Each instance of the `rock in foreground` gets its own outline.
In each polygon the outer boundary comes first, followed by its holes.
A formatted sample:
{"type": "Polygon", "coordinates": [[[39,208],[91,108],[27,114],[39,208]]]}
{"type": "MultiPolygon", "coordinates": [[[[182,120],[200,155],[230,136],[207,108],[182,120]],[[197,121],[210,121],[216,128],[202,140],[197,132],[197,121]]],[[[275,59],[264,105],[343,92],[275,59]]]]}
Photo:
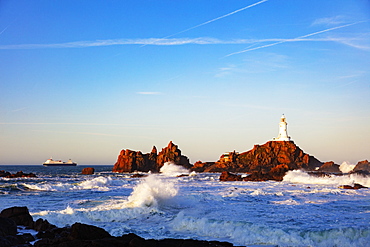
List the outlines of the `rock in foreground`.
{"type": "Polygon", "coordinates": [[[26,226],[31,229],[38,231],[37,238],[34,246],[39,247],[66,247],[70,246],[77,247],[86,247],[90,246],[99,247],[149,247],[153,246],[158,247],[231,247],[234,245],[227,242],[195,240],[189,239],[166,239],[158,240],[142,238],[132,233],[126,234],[119,237],[113,237],[108,232],[101,228],[95,226],[79,223],[75,223],[69,227],[59,228],[47,222],[46,220],[40,219],[34,222],[26,207],[11,207],[3,210],[0,215],[0,247],[23,246],[32,246],[30,243],[36,240],[30,233],[17,235],[17,226],[26,226]]]}

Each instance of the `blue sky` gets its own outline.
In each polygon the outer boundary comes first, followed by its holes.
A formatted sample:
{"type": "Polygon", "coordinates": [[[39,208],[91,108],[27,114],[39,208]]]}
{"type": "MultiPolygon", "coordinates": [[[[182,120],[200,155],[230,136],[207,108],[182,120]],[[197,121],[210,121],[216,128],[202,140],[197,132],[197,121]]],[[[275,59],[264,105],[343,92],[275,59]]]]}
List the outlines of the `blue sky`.
{"type": "Polygon", "coordinates": [[[191,161],[216,161],[222,153],[235,150],[239,152],[250,150],[254,144],[262,144],[277,136],[280,117],[284,112],[288,123],[288,133],[300,148],[322,161],[332,160],[339,164],[344,161],[355,162],[370,158],[369,144],[370,133],[370,2],[366,0],[283,0],[200,0],[174,1],[166,0],[108,1],[47,1],[6,0],[0,2],[0,164],[40,164],[51,156],[64,160],[71,158],[80,164],[114,164],[121,149],[130,149],[150,152],[153,144],[160,150],[172,140],[191,161]]]}

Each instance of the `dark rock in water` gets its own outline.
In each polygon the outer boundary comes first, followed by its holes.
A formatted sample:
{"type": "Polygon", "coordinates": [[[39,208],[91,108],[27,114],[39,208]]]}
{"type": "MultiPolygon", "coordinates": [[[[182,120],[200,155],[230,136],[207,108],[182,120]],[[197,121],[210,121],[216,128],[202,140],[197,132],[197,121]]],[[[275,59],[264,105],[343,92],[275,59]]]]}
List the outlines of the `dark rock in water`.
{"type": "Polygon", "coordinates": [[[227,171],[223,171],[220,176],[219,180],[222,181],[241,181],[243,180],[241,176],[242,175],[239,175],[233,174],[227,171]]]}
{"type": "Polygon", "coordinates": [[[38,177],[35,174],[31,173],[23,173],[23,171],[18,171],[17,173],[13,174],[12,174],[9,172],[7,172],[3,170],[1,170],[0,173],[0,177],[13,178],[31,177],[38,177]]]}
{"type": "Polygon", "coordinates": [[[11,173],[3,170],[0,170],[0,177],[6,177],[11,175],[11,173]]]}
{"type": "Polygon", "coordinates": [[[161,167],[163,166],[165,162],[173,162],[177,165],[180,165],[186,168],[190,168],[191,166],[189,159],[185,156],[181,154],[181,150],[171,141],[168,146],[164,148],[157,154],[157,150],[155,146],[150,153],[144,154],[140,151],[134,151],[127,149],[121,151],[118,157],[117,161],[114,165],[113,172],[133,172],[137,171],[144,172],[159,172],[161,167]]]}
{"type": "Polygon", "coordinates": [[[111,235],[103,229],[95,226],[78,223],[76,223],[71,226],[71,232],[69,238],[72,239],[91,240],[104,238],[111,237],[111,235]]]}
{"type": "Polygon", "coordinates": [[[367,187],[366,187],[360,184],[356,183],[355,182],[354,186],[349,185],[345,185],[339,186],[339,188],[344,189],[355,189],[355,190],[363,188],[369,188],[367,187]]]}
{"type": "Polygon", "coordinates": [[[85,167],[87,168],[83,168],[81,174],[86,175],[90,175],[94,174],[95,170],[94,168],[90,167],[85,167]]]}
{"type": "Polygon", "coordinates": [[[33,229],[34,223],[32,216],[30,215],[27,207],[10,207],[12,208],[8,208],[1,211],[0,216],[1,217],[12,219],[16,224],[17,225],[25,226],[33,229]]]}
{"type": "Polygon", "coordinates": [[[356,165],[352,172],[360,172],[358,171],[370,172],[370,162],[367,160],[363,160],[365,161],[359,161],[356,165]]]}
{"type": "Polygon", "coordinates": [[[136,173],[136,174],[131,175],[130,178],[137,178],[146,177],[149,175],[143,174],[136,173]]]}
{"type": "Polygon", "coordinates": [[[30,216],[26,207],[12,207],[14,208],[5,209],[1,212],[0,217],[0,247],[21,246],[25,247],[27,246],[31,246],[30,242],[34,241],[35,239],[30,233],[18,234],[17,225],[23,225],[28,227],[32,227],[33,223],[32,217],[30,216]]]}
{"type": "Polygon", "coordinates": [[[41,231],[45,231],[50,230],[56,228],[56,226],[52,224],[51,224],[46,220],[39,218],[39,219],[35,221],[34,226],[34,228],[33,229],[39,232],[41,231]]]}
{"type": "Polygon", "coordinates": [[[336,164],[332,161],[328,162],[326,162],[317,170],[320,172],[338,173],[342,173],[341,172],[339,168],[339,165],[336,164]]]}
{"type": "Polygon", "coordinates": [[[0,217],[0,237],[8,236],[9,235],[15,236],[17,233],[17,226],[14,220],[8,218],[0,217]]]}
{"type": "Polygon", "coordinates": [[[39,231],[36,237],[38,238],[33,246],[37,247],[88,247],[92,246],[97,247],[150,247],[154,246],[159,247],[232,247],[233,245],[227,242],[209,241],[186,239],[166,239],[158,240],[142,238],[132,233],[123,235],[120,237],[113,237],[108,232],[101,228],[95,226],[79,223],[75,223],[70,227],[58,228],[47,221],[48,220],[39,219],[34,223],[27,207],[12,207],[2,211],[0,215],[0,247],[15,247],[13,246],[26,247],[33,245],[29,243],[36,240],[31,234],[27,233],[21,235],[17,235],[16,221],[21,225],[32,225],[34,230],[39,231]]]}

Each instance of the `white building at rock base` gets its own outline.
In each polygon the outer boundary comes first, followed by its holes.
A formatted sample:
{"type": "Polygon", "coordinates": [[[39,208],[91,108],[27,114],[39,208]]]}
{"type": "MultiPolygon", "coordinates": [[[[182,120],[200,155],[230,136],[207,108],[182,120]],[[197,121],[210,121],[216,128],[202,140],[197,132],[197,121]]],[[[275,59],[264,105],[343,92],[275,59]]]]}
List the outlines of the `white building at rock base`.
{"type": "Polygon", "coordinates": [[[277,138],[273,138],[273,141],[291,141],[290,137],[288,136],[287,129],[287,124],[286,119],[284,113],[281,118],[281,120],[279,124],[279,133],[277,138]]]}

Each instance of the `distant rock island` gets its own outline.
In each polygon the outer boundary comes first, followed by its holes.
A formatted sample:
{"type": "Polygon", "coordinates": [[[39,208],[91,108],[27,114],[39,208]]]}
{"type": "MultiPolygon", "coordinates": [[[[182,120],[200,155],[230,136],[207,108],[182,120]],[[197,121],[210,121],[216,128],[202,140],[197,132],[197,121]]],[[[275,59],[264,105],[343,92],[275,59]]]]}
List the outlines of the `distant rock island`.
{"type": "Polygon", "coordinates": [[[146,172],[159,172],[161,167],[167,162],[173,162],[178,165],[180,165],[188,169],[190,169],[192,166],[189,161],[188,157],[181,154],[181,150],[174,144],[170,141],[167,147],[163,148],[157,155],[157,150],[154,145],[150,153],[143,154],[141,151],[134,151],[127,149],[123,149],[120,153],[118,157],[117,161],[114,165],[113,172],[121,172],[119,173],[128,172],[133,172],[137,171],[146,172]]]}
{"type": "MultiPolygon", "coordinates": [[[[113,168],[113,172],[133,172],[137,171],[144,172],[159,172],[165,162],[171,162],[196,172],[214,172],[223,173],[221,178],[236,180],[241,180],[241,178],[232,177],[230,173],[248,173],[249,175],[242,180],[247,181],[261,181],[272,180],[281,181],[287,171],[299,169],[308,171],[337,173],[341,173],[338,165],[331,161],[324,163],[312,156],[302,151],[291,139],[288,135],[286,118],[283,114],[279,125],[279,132],[278,137],[261,145],[255,145],[251,150],[241,153],[235,151],[222,154],[217,162],[207,162],[197,161],[194,165],[190,164],[189,158],[181,154],[181,150],[172,141],[157,154],[157,150],[155,145],[150,153],[143,154],[141,151],[134,151],[127,149],[121,151],[113,168]]],[[[360,162],[354,169],[355,172],[365,174],[370,171],[370,163],[366,160],[360,162]]]]}

